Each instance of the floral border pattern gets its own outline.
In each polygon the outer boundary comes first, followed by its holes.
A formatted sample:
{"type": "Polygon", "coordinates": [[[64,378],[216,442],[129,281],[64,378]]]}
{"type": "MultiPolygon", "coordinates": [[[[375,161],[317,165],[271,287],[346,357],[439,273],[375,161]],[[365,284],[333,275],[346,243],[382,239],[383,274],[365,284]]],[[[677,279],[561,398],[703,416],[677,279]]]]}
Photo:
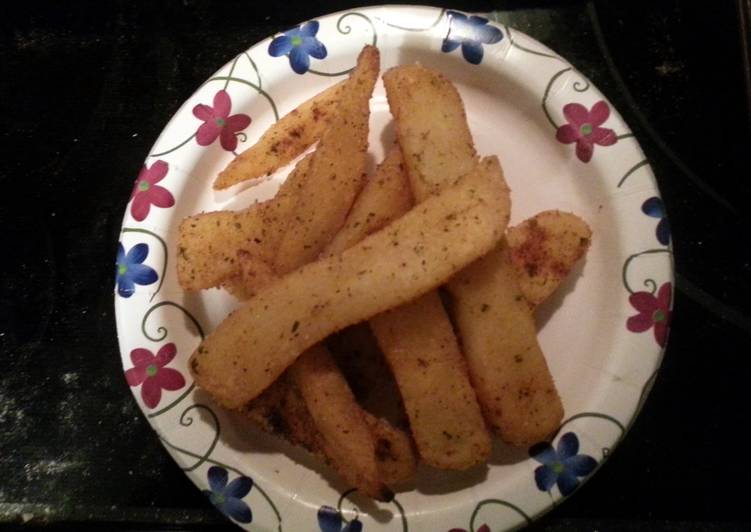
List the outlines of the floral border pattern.
{"type": "MultiPolygon", "coordinates": [[[[499,45],[561,66],[549,76],[539,101],[543,118],[552,126],[551,137],[564,145],[574,145],[570,155],[585,165],[605,150],[634,135],[629,131],[618,132],[613,124],[623,124],[619,118],[611,121],[611,109],[607,101],[571,101],[559,108],[551,108],[552,97],[566,81],[575,94],[586,96],[593,86],[563,59],[515,30],[488,18],[444,9],[431,10],[419,26],[404,25],[395,14],[405,6],[388,10],[387,14],[375,7],[335,14],[302,23],[237,55],[220,74],[210,77],[196,92],[205,100],[193,107],[194,129],[190,136],[168,147],[152,150],[135,182],[121,235],[137,233],[161,246],[163,254],[159,272],[144,264],[150,249],[145,241],[131,246],[138,249],[129,260],[125,249],[118,260],[116,278],[126,289],[116,296],[116,307],[133,304],[136,285],[155,285],[140,324],[142,338],[156,346],[135,345],[121,336],[122,351],[127,378],[150,420],[175,414],[178,427],[212,432],[203,451],[187,449],[170,442],[161,431],[158,437],[187,473],[200,474],[192,477],[219,511],[238,523],[282,529],[283,517],[270,495],[247,474],[220,459],[221,419],[211,407],[198,400],[193,382],[186,381],[179,371],[165,367],[185,351],[176,349],[166,324],[151,324],[151,317],[170,307],[184,314],[187,330],[193,329],[201,339],[205,332],[195,315],[182,304],[165,298],[153,304],[168,274],[168,246],[158,232],[128,224],[144,221],[152,213],[173,207],[176,199],[170,187],[169,161],[164,159],[191,144],[235,153],[247,139],[247,128],[253,128],[253,116],[232,111],[233,102],[228,87],[249,88],[268,105],[276,121],[280,118],[276,100],[264,87],[257,53],[270,57],[285,57],[293,74],[332,77],[347,75],[353,68],[331,71],[312,68],[311,58],[324,64],[334,40],[351,37],[365,43],[377,44],[380,32],[428,33],[435,52],[449,54],[459,49],[469,68],[499,59],[483,52],[499,45]],[[258,524],[259,504],[263,504],[276,517],[276,524],[258,524]],[[207,100],[203,88],[218,85],[207,100]],[[253,73],[249,76],[237,74],[242,65],[253,73]],[[168,402],[160,407],[163,391],[168,402]]],[[[550,496],[550,509],[571,494],[605,462],[611,450],[623,438],[636,413],[626,423],[602,412],[579,412],[565,420],[551,442],[541,442],[529,450],[529,483],[550,496]],[[582,419],[599,420],[616,427],[619,435],[612,445],[599,450],[599,457],[581,451],[577,431],[562,431],[569,423],[582,419]]],[[[655,237],[659,246],[635,251],[626,258],[622,267],[622,283],[634,314],[628,317],[623,327],[637,335],[651,330],[660,349],[664,349],[672,311],[672,283],[648,277],[639,281],[644,288],[637,291],[632,266],[645,258],[665,254],[672,256],[667,218],[655,186],[645,189],[641,212],[656,220],[655,237]]],[[[357,532],[373,526],[361,520],[361,513],[356,505],[348,510],[341,508],[355,490],[342,492],[335,506],[322,505],[309,522],[317,522],[321,532],[357,532]]],[[[531,513],[511,501],[491,497],[477,502],[467,519],[469,528],[452,528],[451,532],[490,532],[493,525],[479,515],[490,507],[509,509],[516,517],[502,525],[508,528],[530,523],[540,512],[531,513]]],[[[649,163],[642,156],[621,176],[614,187],[620,189],[649,163]]],[[[393,500],[402,532],[410,530],[409,516],[399,501],[393,500]]],[[[656,369],[642,385],[637,404],[637,414],[656,378],[656,369]]]]}

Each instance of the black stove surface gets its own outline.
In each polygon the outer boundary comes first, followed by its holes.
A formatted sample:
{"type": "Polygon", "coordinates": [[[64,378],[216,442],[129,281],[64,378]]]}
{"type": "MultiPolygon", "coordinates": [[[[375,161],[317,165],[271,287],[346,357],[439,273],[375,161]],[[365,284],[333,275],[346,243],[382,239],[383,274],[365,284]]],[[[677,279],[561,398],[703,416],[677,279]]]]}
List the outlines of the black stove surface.
{"type": "MultiPolygon", "coordinates": [[[[154,2],[106,1],[6,3],[0,22],[0,114],[3,118],[0,173],[0,251],[3,255],[0,290],[0,523],[7,527],[67,527],[73,529],[181,530],[233,529],[179,470],[139,411],[122,376],[114,323],[112,290],[113,262],[121,219],[133,181],[153,141],[178,107],[217,67],[253,43],[302,20],[353,6],[339,1],[296,3],[191,0],[154,2]]],[[[712,2],[461,1],[439,4],[467,11],[494,12],[498,19],[542,41],[569,60],[604,92],[634,131],[655,171],[670,219],[677,272],[675,310],[668,350],[650,398],[632,429],[604,467],[571,498],[532,527],[537,530],[750,530],[744,427],[749,418],[751,299],[751,157],[747,0],[712,2]]]]}

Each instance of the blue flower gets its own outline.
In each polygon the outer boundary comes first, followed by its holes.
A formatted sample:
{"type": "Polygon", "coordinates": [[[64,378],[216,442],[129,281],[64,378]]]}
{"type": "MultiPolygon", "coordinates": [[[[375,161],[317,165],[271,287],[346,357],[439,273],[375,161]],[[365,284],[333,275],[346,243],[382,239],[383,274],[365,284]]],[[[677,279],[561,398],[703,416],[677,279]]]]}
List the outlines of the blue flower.
{"type": "Polygon", "coordinates": [[[321,532],[361,532],[363,529],[363,525],[357,518],[345,524],[341,515],[336,509],[329,506],[322,506],[318,512],[318,523],[321,532]]]}
{"type": "Polygon", "coordinates": [[[580,477],[585,477],[592,473],[597,465],[597,461],[590,456],[583,454],[578,454],[579,446],[579,441],[575,433],[569,432],[559,438],[557,450],[554,450],[551,444],[546,442],[539,443],[530,449],[530,455],[537,461],[543,464],[535,469],[535,480],[538,488],[542,491],[549,491],[556,483],[562,495],[566,496],[572,493],[578,486],[580,477]]]}
{"type": "Polygon", "coordinates": [[[252,487],[253,483],[251,479],[244,476],[240,476],[228,483],[228,473],[226,469],[217,466],[213,466],[209,468],[207,475],[210,490],[203,490],[204,495],[208,497],[214,506],[223,514],[241,523],[248,523],[252,522],[252,514],[251,510],[247,504],[240,500],[248,494],[252,487]]]}
{"type": "Polygon", "coordinates": [[[158,281],[158,276],[155,270],[146,265],[142,264],[148,255],[149,251],[148,245],[144,243],[140,243],[132,247],[126,254],[122,243],[119,243],[116,260],[116,282],[118,293],[121,297],[130,297],[135,291],[135,284],[142,285],[148,285],[158,281]]]}
{"type": "Polygon", "coordinates": [[[319,29],[319,25],[318,21],[310,21],[287,31],[272,40],[268,49],[269,54],[274,57],[288,56],[291,67],[296,74],[303,74],[307,72],[310,66],[310,56],[320,60],[325,58],[327,55],[326,47],[315,37],[319,29]]]}
{"type": "Polygon", "coordinates": [[[644,202],[641,208],[645,215],[661,220],[657,223],[656,232],[656,236],[659,242],[663,245],[668,245],[670,241],[670,230],[663,203],[659,197],[651,197],[644,202]]]}
{"type": "Polygon", "coordinates": [[[499,42],[503,37],[501,30],[488,24],[488,19],[478,16],[470,16],[454,11],[447,11],[450,23],[449,31],[442,44],[442,52],[450,53],[461,45],[463,57],[470,63],[476,65],[480,64],[483,58],[483,44],[494,44],[499,42]]]}

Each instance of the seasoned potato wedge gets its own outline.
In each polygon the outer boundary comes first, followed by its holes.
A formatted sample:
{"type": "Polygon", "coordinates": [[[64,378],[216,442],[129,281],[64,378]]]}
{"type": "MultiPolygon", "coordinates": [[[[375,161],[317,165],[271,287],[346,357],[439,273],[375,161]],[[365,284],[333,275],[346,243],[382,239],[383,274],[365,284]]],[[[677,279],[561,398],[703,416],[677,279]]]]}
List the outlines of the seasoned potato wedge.
{"type": "Polygon", "coordinates": [[[369,101],[379,73],[379,53],[375,47],[366,46],[359,55],[357,65],[347,81],[336,110],[337,116],[325,132],[312,156],[307,177],[299,193],[294,216],[290,221],[275,258],[275,271],[285,273],[315,259],[343,225],[348,212],[365,182],[369,125],[369,101]]]}
{"type": "Polygon", "coordinates": [[[477,163],[477,157],[462,101],[455,87],[442,74],[418,65],[407,65],[393,68],[384,73],[383,78],[392,115],[395,119],[397,135],[415,198],[418,202],[472,170],[477,163]]]}
{"type": "Polygon", "coordinates": [[[360,408],[351,408],[355,401],[349,386],[325,347],[319,345],[307,350],[290,368],[290,376],[296,385],[321,436],[322,450],[346,480],[365,494],[379,500],[391,500],[393,494],[381,478],[376,457],[375,440],[360,408]]]}
{"type": "Polygon", "coordinates": [[[420,456],[426,463],[437,468],[463,470],[486,461],[490,453],[491,443],[477,398],[470,382],[465,359],[460,350],[450,322],[437,291],[432,291],[418,299],[372,318],[369,323],[395,377],[409,418],[411,431],[420,456]]]}
{"type": "Polygon", "coordinates": [[[417,463],[411,440],[408,434],[402,430],[396,428],[382,418],[374,416],[366,411],[364,413],[366,422],[370,428],[376,444],[375,453],[381,479],[386,485],[391,487],[400,485],[412,479],[416,473],[417,463]]]}
{"type": "MultiPolygon", "coordinates": [[[[456,319],[472,382],[488,423],[505,441],[517,445],[527,445],[546,437],[556,429],[562,417],[562,405],[538,342],[531,310],[523,297],[505,243],[502,250],[497,249],[456,276],[448,285],[454,299],[456,319]]],[[[405,164],[415,198],[419,202],[450,185],[455,178],[454,169],[472,167],[476,158],[461,99],[453,85],[439,73],[417,65],[393,68],[384,75],[387,96],[395,118],[398,141],[402,147],[405,164]],[[433,107],[440,109],[439,113],[434,112],[433,107]]]]}
{"type": "Polygon", "coordinates": [[[233,159],[229,164],[218,176],[213,185],[215,189],[224,189],[241,182],[269,175],[281,167],[289,163],[320,139],[332,122],[339,99],[345,84],[346,80],[336,84],[308,100],[286,115],[267,130],[255,144],[233,159]]]}
{"type": "Polygon", "coordinates": [[[516,272],[522,294],[533,307],[540,304],[554,292],[576,263],[586,254],[591,242],[592,232],[586,222],[574,214],[554,210],[542,212],[509,229],[506,236],[510,251],[510,260],[516,272]]]}
{"type": "Polygon", "coordinates": [[[377,168],[375,172],[367,181],[348,214],[344,225],[324,250],[323,255],[331,255],[340,253],[370,234],[378,230],[405,213],[412,207],[412,200],[410,187],[403,169],[401,152],[398,146],[394,145],[388,152],[384,160],[377,168]]]}
{"type": "Polygon", "coordinates": [[[194,291],[218,286],[223,283],[234,285],[237,277],[245,272],[243,283],[237,290],[250,291],[252,286],[259,284],[247,272],[264,272],[271,268],[277,248],[296,204],[298,191],[306,178],[310,155],[301,160],[273,198],[242,211],[220,211],[200,214],[184,219],[179,226],[177,264],[178,281],[185,291],[194,291]]]}
{"type": "MultiPolygon", "coordinates": [[[[309,410],[305,400],[299,389],[285,373],[258,397],[245,406],[241,410],[253,424],[266,432],[276,435],[303,448],[326,461],[346,479],[356,469],[363,470],[359,463],[350,462],[342,464],[340,460],[333,460],[325,453],[329,449],[324,445],[323,436],[309,410]],[[340,468],[348,471],[339,471],[340,468]]],[[[373,447],[380,480],[388,486],[396,486],[413,478],[416,470],[416,460],[410,437],[402,430],[396,428],[385,420],[363,411],[363,419],[371,433],[373,445],[365,443],[368,448],[373,447]]],[[[368,465],[371,459],[369,454],[360,451],[353,454],[368,465]]],[[[337,386],[339,397],[348,394],[347,389],[337,386]]],[[[320,409],[326,409],[325,403],[320,409]]],[[[328,452],[339,452],[335,449],[328,452]]]]}
{"type": "Polygon", "coordinates": [[[460,269],[492,249],[501,237],[507,226],[510,206],[508,191],[497,159],[491,157],[455,185],[430,198],[391,224],[340,254],[311,263],[283,277],[262,289],[242,307],[231,314],[201,343],[191,357],[190,365],[197,384],[227,408],[237,409],[259,395],[305,350],[336,331],[416,298],[444,282],[460,269]]]}
{"type": "Polygon", "coordinates": [[[459,91],[442,74],[416,64],[392,68],[383,77],[398,139],[371,177],[366,176],[370,100],[379,72],[379,51],[366,45],[349,77],[307,101],[273,125],[256,144],[237,157],[217,178],[213,188],[220,189],[269,174],[318,143],[316,149],[301,161],[273,199],[239,212],[205,213],[185,219],[180,228],[177,264],[179,283],[187,290],[221,286],[245,302],[201,342],[188,362],[196,384],[227,409],[238,410],[264,430],[279,435],[326,460],[349,484],[376,500],[391,500],[394,486],[414,478],[418,457],[432,467],[461,470],[486,462],[491,448],[489,428],[511,445],[527,446],[549,437],[560,425],[564,409],[536,336],[533,310],[555,290],[589,248],[592,230],[574,214],[548,210],[509,228],[510,194],[497,157],[478,158],[459,91]],[[441,285],[448,289],[448,300],[436,289],[441,285]]]}
{"type": "Polygon", "coordinates": [[[507,443],[520,446],[531,445],[548,437],[558,428],[563,416],[563,407],[537,339],[534,318],[520,289],[515,270],[511,263],[506,242],[464,269],[448,283],[453,302],[453,310],[473,384],[489,424],[507,443]]]}
{"type": "Polygon", "coordinates": [[[240,409],[255,425],[265,431],[287,439],[290,443],[301,446],[310,452],[319,456],[325,458],[321,445],[320,434],[316,427],[298,390],[286,372],[270,386],[258,397],[240,409]]]}

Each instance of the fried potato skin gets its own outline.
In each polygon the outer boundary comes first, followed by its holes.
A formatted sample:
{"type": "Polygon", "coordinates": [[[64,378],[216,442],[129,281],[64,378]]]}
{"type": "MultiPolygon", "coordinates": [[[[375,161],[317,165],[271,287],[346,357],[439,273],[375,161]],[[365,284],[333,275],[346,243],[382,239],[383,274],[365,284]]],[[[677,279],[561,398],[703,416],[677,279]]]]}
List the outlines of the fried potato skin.
{"type": "Polygon", "coordinates": [[[285,273],[315,259],[343,225],[352,204],[365,183],[370,109],[369,103],[379,71],[380,60],[377,48],[366,45],[358,58],[358,64],[348,80],[337,107],[337,117],[325,132],[311,158],[310,168],[297,200],[294,217],[290,219],[287,230],[277,252],[274,267],[277,272],[285,273]]]}
{"type": "Polygon", "coordinates": [[[491,443],[475,392],[470,382],[465,359],[460,350],[450,322],[436,291],[431,291],[418,299],[374,317],[369,323],[397,381],[410,422],[410,427],[420,456],[429,465],[444,469],[463,470],[486,461],[490,453],[491,443]]]}
{"type": "Polygon", "coordinates": [[[214,190],[225,189],[241,182],[269,175],[281,167],[289,163],[320,139],[333,120],[340,97],[346,80],[336,84],[311,98],[286,115],[268,129],[255,144],[233,159],[218,176],[213,185],[214,190]]]}
{"type": "Polygon", "coordinates": [[[471,171],[477,163],[478,159],[467,121],[463,103],[454,85],[440,73],[415,64],[395,67],[384,73],[383,78],[391,111],[395,119],[397,135],[414,195],[418,202],[471,171]]]}
{"type": "Polygon", "coordinates": [[[510,206],[508,190],[496,159],[491,157],[454,186],[432,197],[393,223],[342,253],[304,266],[262,289],[242,307],[231,314],[201,343],[191,357],[190,364],[196,383],[227,408],[236,409],[260,394],[306,349],[338,330],[418,297],[441,284],[464,266],[491,250],[500,239],[507,226],[510,206]]]}
{"type": "Polygon", "coordinates": [[[592,231],[585,221],[572,213],[551,210],[541,212],[517,225],[509,228],[506,237],[510,252],[510,260],[517,274],[521,291],[532,307],[539,305],[551,295],[568,275],[574,266],[586,253],[591,243],[592,231]]]}
{"type": "Polygon", "coordinates": [[[506,443],[519,446],[531,445],[550,436],[559,427],[563,414],[563,407],[536,336],[534,318],[522,293],[505,242],[460,272],[447,284],[453,300],[453,310],[473,384],[487,421],[506,443]]]}

